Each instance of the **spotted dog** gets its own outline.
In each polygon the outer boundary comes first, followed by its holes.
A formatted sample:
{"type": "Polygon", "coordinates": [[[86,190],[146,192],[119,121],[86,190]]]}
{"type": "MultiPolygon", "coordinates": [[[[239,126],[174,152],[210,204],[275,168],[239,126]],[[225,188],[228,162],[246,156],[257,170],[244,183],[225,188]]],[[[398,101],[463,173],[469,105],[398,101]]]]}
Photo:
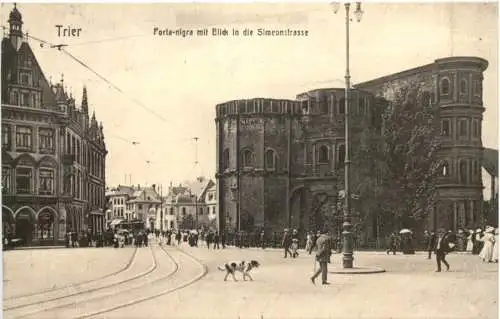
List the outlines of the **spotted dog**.
{"type": "Polygon", "coordinates": [[[235,274],[237,272],[241,272],[243,276],[243,280],[247,281],[246,280],[247,276],[252,282],[254,280],[253,279],[250,274],[251,270],[260,266],[260,262],[253,260],[247,262],[243,261],[239,262],[240,263],[235,262],[227,263],[223,267],[219,266],[218,269],[221,271],[226,271],[226,276],[224,277],[224,281],[227,281],[228,276],[230,275],[232,276],[234,281],[237,281],[235,274]]]}

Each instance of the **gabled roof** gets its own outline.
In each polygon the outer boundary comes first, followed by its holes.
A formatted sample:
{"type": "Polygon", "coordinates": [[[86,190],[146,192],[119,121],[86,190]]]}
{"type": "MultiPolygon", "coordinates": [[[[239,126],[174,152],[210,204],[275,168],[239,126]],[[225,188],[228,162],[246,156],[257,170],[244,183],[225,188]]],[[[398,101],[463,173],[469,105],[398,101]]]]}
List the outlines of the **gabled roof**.
{"type": "Polygon", "coordinates": [[[483,151],[483,160],[482,165],[489,174],[493,176],[498,177],[498,150],[489,148],[485,148],[483,151]]]}

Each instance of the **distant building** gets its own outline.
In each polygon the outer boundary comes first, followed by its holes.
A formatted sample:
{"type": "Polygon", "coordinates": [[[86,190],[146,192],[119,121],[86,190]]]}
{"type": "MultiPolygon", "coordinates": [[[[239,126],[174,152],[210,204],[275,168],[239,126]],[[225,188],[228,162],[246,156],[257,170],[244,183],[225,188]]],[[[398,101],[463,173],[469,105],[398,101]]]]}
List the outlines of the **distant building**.
{"type": "Polygon", "coordinates": [[[212,180],[200,177],[193,181],[186,181],[176,186],[170,185],[168,192],[164,202],[165,212],[164,216],[166,229],[178,229],[184,226],[188,228],[195,228],[197,224],[199,227],[206,228],[212,227],[213,229],[217,229],[217,224],[211,223],[210,214],[210,208],[213,213],[213,207],[217,205],[216,200],[213,195],[213,189],[215,184],[212,180]],[[207,194],[211,194],[211,199],[208,200],[207,194]]]}
{"type": "Polygon", "coordinates": [[[156,227],[158,217],[158,213],[161,207],[161,197],[156,186],[156,185],[141,187],[140,185],[134,186],[127,186],[119,185],[118,187],[110,189],[106,194],[106,198],[108,202],[108,210],[110,214],[108,218],[108,224],[111,226],[118,224],[121,220],[132,221],[139,221],[143,222],[146,229],[154,230],[156,227]]]}
{"type": "Polygon", "coordinates": [[[73,95],[67,93],[63,79],[59,83],[53,84],[48,81],[22,31],[23,22],[21,14],[15,5],[9,16],[9,35],[2,40],[2,70],[1,99],[2,107],[2,217],[4,233],[11,232],[15,237],[22,238],[28,244],[50,245],[63,241],[67,232],[85,233],[90,229],[94,234],[102,231],[104,227],[105,191],[105,164],[107,152],[104,137],[102,124],[98,124],[95,114],[89,117],[87,90],[83,89],[81,104],[78,110],[73,95]]]}

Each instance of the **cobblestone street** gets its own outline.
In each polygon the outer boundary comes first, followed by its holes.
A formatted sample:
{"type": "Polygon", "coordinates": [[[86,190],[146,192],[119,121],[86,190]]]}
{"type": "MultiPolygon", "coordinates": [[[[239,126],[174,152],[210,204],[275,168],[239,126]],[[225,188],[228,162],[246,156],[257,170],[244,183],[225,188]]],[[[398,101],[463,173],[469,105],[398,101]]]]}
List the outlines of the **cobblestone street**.
{"type": "MultiPolygon", "coordinates": [[[[477,256],[454,254],[447,256],[452,268],[449,272],[435,273],[435,259],[427,260],[425,254],[389,256],[382,252],[356,252],[355,264],[361,266],[375,266],[385,268],[387,273],[364,275],[329,275],[330,286],[312,285],[309,279],[314,267],[312,256],[302,254],[296,259],[284,259],[280,250],[243,249],[231,248],[218,251],[182,246],[183,252],[169,246],[164,250],[154,244],[149,248],[134,249],[128,248],[30,250],[6,252],[4,259],[4,306],[6,318],[22,317],[43,318],[77,318],[85,316],[102,318],[336,318],[496,318],[498,311],[498,268],[496,264],[482,264],[477,256]],[[263,265],[252,272],[254,282],[223,280],[224,274],[216,268],[228,261],[256,259],[263,265]],[[93,282],[67,288],[63,286],[100,278],[93,282]],[[37,296],[36,292],[63,287],[37,296]],[[40,305],[36,303],[48,299],[52,300],[40,305]],[[21,296],[30,293],[35,296],[21,296]],[[204,265],[208,272],[204,275],[204,265]]],[[[340,267],[342,255],[333,255],[331,267],[340,267]]]]}

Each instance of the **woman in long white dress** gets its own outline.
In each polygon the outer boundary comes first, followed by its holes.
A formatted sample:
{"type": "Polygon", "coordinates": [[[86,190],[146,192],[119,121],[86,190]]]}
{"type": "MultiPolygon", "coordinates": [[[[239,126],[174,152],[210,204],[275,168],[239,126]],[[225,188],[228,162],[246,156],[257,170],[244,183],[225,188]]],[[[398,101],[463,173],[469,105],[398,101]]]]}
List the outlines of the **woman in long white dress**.
{"type": "Polygon", "coordinates": [[[485,231],[485,233],[482,239],[484,245],[479,255],[479,256],[483,261],[484,262],[491,262],[493,255],[493,247],[495,239],[493,233],[494,229],[491,227],[487,227],[485,231]]]}
{"type": "Polygon", "coordinates": [[[472,239],[474,235],[474,231],[473,230],[469,230],[469,235],[467,237],[467,241],[466,252],[467,252],[471,253],[473,249],[473,243],[472,239]]]}
{"type": "Polygon", "coordinates": [[[496,263],[497,261],[498,263],[498,238],[499,230],[497,227],[495,230],[494,240],[495,240],[493,247],[492,261],[496,263]]]}

